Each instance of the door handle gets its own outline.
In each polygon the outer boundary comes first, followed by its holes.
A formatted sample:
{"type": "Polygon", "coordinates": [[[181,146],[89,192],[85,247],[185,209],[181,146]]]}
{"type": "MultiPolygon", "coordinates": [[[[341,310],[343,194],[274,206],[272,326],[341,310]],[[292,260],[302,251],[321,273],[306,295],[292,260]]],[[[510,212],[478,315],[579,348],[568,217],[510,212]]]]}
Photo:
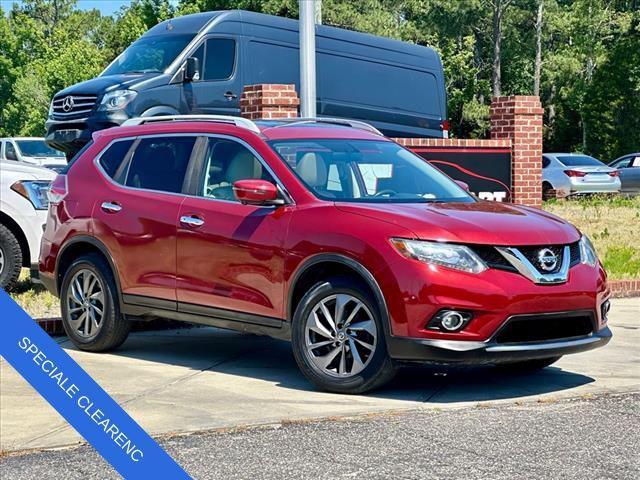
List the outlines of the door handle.
{"type": "Polygon", "coordinates": [[[231,91],[227,91],[224,95],[227,99],[228,100],[232,100],[237,98],[237,95],[235,94],[231,91]]]}
{"type": "Polygon", "coordinates": [[[180,223],[184,224],[191,227],[198,227],[202,226],[205,222],[200,218],[193,216],[181,216],[180,219],[180,223]]]}
{"type": "Polygon", "coordinates": [[[107,213],[117,213],[122,210],[122,206],[117,203],[113,202],[103,202],[101,205],[101,209],[107,213]]]}

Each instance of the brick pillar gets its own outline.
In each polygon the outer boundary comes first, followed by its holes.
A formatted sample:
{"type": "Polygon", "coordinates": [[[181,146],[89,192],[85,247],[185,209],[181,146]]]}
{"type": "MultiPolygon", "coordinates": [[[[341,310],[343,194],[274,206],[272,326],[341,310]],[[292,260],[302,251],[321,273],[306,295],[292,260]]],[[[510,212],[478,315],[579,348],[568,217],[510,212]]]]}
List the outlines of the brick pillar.
{"type": "Polygon", "coordinates": [[[512,185],[513,189],[512,202],[540,208],[542,201],[542,167],[541,163],[542,151],[543,119],[543,110],[539,97],[535,96],[502,96],[493,98],[490,111],[491,121],[491,139],[510,139],[512,143],[512,185]]]}
{"type": "Polygon", "coordinates": [[[250,119],[265,119],[292,118],[298,116],[298,107],[300,103],[299,99],[295,90],[295,85],[285,84],[258,84],[256,85],[248,85],[244,87],[240,100],[241,116],[250,119]]]}

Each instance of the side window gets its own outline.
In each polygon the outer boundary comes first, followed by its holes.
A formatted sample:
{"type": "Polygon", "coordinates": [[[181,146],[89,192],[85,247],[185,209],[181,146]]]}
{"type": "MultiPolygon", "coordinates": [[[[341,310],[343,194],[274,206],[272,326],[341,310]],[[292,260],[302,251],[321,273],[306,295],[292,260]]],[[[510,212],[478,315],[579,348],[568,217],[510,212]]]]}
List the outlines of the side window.
{"type": "Polygon", "coordinates": [[[542,159],[542,168],[546,168],[548,167],[550,163],[550,159],[547,157],[543,156],[542,159]]]}
{"type": "Polygon", "coordinates": [[[631,166],[636,167],[640,167],[640,156],[636,156],[633,160],[631,164],[631,166]]]}
{"type": "Polygon", "coordinates": [[[15,148],[11,142],[6,142],[5,147],[5,156],[7,160],[10,160],[17,161],[18,159],[15,149],[15,148]]]}
{"type": "Polygon", "coordinates": [[[235,58],[235,41],[231,39],[212,38],[208,40],[206,44],[206,56],[204,68],[204,80],[224,80],[230,78],[233,73],[235,58]]]}
{"type": "Polygon", "coordinates": [[[154,137],[152,138],[143,138],[137,146],[129,162],[125,185],[136,188],[177,193],[182,192],[187,169],[193,148],[197,137],[154,137]]]}
{"type": "Polygon", "coordinates": [[[200,191],[201,196],[230,201],[236,201],[233,191],[233,183],[239,180],[252,179],[262,179],[275,183],[273,178],[251,151],[239,143],[231,140],[210,138],[204,160],[204,168],[200,191]]]}
{"type": "Polygon", "coordinates": [[[113,143],[100,157],[99,162],[102,167],[109,177],[121,183],[121,178],[124,168],[123,162],[134,141],[132,140],[124,140],[113,143]]]}
{"type": "Polygon", "coordinates": [[[4,155],[4,146],[5,142],[4,141],[0,141],[0,160],[3,160],[5,158],[4,155]]]}

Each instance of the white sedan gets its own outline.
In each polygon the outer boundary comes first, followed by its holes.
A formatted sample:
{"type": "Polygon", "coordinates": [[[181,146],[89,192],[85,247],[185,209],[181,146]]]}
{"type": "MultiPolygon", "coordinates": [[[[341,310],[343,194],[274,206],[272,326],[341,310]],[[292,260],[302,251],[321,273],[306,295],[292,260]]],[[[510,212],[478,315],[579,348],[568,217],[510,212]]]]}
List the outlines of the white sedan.
{"type": "Polygon", "coordinates": [[[542,160],[543,198],[550,197],[550,191],[555,190],[557,196],[562,197],[578,194],[609,193],[620,193],[621,185],[618,171],[614,168],[609,167],[600,161],[588,155],[573,153],[544,153],[542,160]]]}
{"type": "Polygon", "coordinates": [[[37,273],[37,264],[39,255],[40,243],[47,214],[48,203],[47,194],[48,188],[56,173],[49,169],[17,163],[10,161],[0,161],[0,287],[8,291],[15,286],[22,267],[28,267],[37,273]]]}

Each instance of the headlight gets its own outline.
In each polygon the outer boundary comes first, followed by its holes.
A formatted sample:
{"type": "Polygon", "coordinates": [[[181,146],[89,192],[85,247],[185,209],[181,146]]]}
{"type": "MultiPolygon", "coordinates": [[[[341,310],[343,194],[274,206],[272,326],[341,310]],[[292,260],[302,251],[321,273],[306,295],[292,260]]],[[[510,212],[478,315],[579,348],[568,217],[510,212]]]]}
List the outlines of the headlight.
{"type": "Polygon", "coordinates": [[[40,210],[46,210],[48,207],[48,201],[47,192],[50,186],[50,182],[46,181],[19,181],[11,185],[11,189],[19,194],[31,202],[35,209],[40,210]]]}
{"type": "Polygon", "coordinates": [[[484,262],[468,247],[461,245],[424,241],[401,239],[395,238],[391,240],[393,244],[404,256],[432,264],[438,265],[473,273],[480,273],[484,271],[488,268],[484,262]]]}
{"type": "Polygon", "coordinates": [[[586,264],[592,266],[596,266],[598,259],[595,249],[593,245],[586,235],[582,235],[579,242],[580,250],[581,263],[586,264]]]}
{"type": "Polygon", "coordinates": [[[106,93],[102,99],[99,109],[109,111],[118,110],[122,109],[132,101],[136,96],[137,92],[130,90],[115,90],[110,92],[106,93]]]}
{"type": "Polygon", "coordinates": [[[53,99],[50,104],[48,114],[48,118],[52,118],[53,116],[53,99]]]}

